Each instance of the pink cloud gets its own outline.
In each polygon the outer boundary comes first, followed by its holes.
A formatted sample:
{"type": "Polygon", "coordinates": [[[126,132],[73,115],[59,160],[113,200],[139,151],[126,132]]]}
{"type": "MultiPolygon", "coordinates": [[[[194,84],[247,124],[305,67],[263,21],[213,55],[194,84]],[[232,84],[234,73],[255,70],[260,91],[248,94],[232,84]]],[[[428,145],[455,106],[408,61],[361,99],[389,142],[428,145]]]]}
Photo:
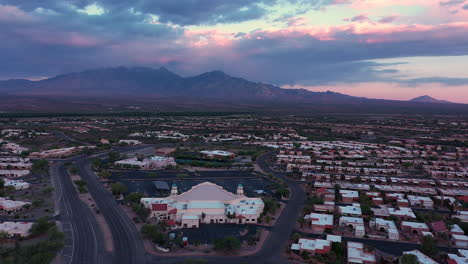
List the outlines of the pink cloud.
{"type": "Polygon", "coordinates": [[[86,35],[81,33],[75,32],[55,32],[43,30],[29,30],[25,31],[21,31],[17,33],[24,36],[29,39],[33,41],[45,44],[56,45],[64,45],[78,47],[90,47],[97,46],[104,43],[104,41],[96,37],[86,35]]]}
{"type": "Polygon", "coordinates": [[[11,22],[32,22],[37,21],[37,18],[27,13],[15,6],[5,5],[1,5],[0,3],[0,21],[11,22]]]}
{"type": "Polygon", "coordinates": [[[289,86],[284,88],[304,88],[313,91],[325,92],[326,91],[333,91],[355,96],[378,99],[403,100],[408,100],[423,95],[429,95],[435,98],[460,103],[468,103],[468,85],[460,86],[445,86],[441,84],[435,83],[424,84],[424,85],[413,87],[409,87],[403,84],[395,83],[371,82],[369,83],[340,83],[331,85],[317,86],[289,86]]]}
{"type": "Polygon", "coordinates": [[[255,38],[283,38],[294,39],[294,38],[308,35],[322,41],[345,40],[351,40],[355,37],[362,41],[369,43],[395,42],[410,41],[425,39],[447,39],[461,37],[468,33],[468,22],[457,22],[438,25],[408,24],[394,25],[395,24],[377,23],[363,22],[345,25],[324,27],[309,26],[297,28],[289,28],[277,30],[269,30],[257,31],[246,36],[246,38],[254,39],[255,38]]]}

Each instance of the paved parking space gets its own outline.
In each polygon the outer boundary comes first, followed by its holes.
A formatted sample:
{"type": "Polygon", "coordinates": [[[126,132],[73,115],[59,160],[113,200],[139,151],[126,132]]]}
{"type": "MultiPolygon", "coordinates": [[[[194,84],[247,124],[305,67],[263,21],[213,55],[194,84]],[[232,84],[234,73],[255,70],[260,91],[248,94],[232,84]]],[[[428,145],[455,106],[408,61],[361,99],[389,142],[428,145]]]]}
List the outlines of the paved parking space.
{"type": "Polygon", "coordinates": [[[196,240],[202,244],[213,244],[217,239],[221,239],[227,236],[232,236],[236,237],[241,241],[248,239],[251,235],[255,235],[259,227],[255,225],[248,225],[226,224],[203,224],[198,228],[188,228],[176,230],[172,232],[177,234],[181,232],[183,236],[188,237],[189,243],[193,244],[196,240]]]}
{"type": "Polygon", "coordinates": [[[242,177],[240,178],[249,177],[256,177],[255,172],[243,171],[201,171],[197,172],[179,171],[128,171],[122,170],[120,171],[113,171],[111,178],[116,180],[121,179],[142,179],[140,180],[149,179],[170,179],[174,178],[175,180],[181,174],[185,174],[187,178],[222,178],[226,177],[233,178],[242,177]]]}
{"type": "Polygon", "coordinates": [[[170,186],[174,183],[176,183],[178,187],[179,193],[188,191],[193,186],[206,181],[214,183],[221,186],[228,191],[235,193],[237,189],[238,184],[242,184],[244,187],[244,191],[247,196],[252,197],[258,196],[256,192],[258,190],[263,190],[267,196],[272,194],[272,193],[269,187],[272,183],[271,180],[260,178],[249,172],[234,172],[230,171],[224,172],[201,172],[197,175],[186,173],[188,176],[181,179],[176,176],[179,172],[167,172],[159,177],[155,178],[141,177],[141,176],[149,173],[138,172],[127,172],[125,177],[118,177],[117,175],[122,172],[115,172],[112,178],[117,181],[121,182],[127,186],[129,192],[142,192],[145,196],[158,197],[164,197],[170,194],[167,192],[158,192],[152,182],[157,180],[167,182],[170,186]],[[130,175],[136,176],[133,179],[130,175]]]}

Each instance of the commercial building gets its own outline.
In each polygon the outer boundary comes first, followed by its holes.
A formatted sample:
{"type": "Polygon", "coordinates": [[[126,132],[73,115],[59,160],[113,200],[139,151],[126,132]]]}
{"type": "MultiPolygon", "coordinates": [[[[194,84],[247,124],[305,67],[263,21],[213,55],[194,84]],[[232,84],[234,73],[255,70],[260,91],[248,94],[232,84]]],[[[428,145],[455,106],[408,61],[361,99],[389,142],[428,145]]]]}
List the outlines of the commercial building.
{"type": "Polygon", "coordinates": [[[235,154],[231,152],[227,151],[218,150],[214,150],[210,151],[206,150],[200,152],[203,157],[207,159],[231,159],[235,157],[235,154]]]}
{"type": "Polygon", "coordinates": [[[225,191],[222,187],[210,182],[204,182],[192,187],[189,191],[178,194],[177,186],[173,184],[171,190],[171,196],[164,198],[142,198],[141,203],[151,210],[151,216],[161,220],[166,220],[168,219],[175,220],[178,225],[182,227],[198,227],[200,223],[232,223],[241,224],[256,223],[261,213],[263,212],[264,204],[261,198],[249,198],[244,195],[243,186],[239,183],[236,194],[225,191]]]}
{"type": "Polygon", "coordinates": [[[153,156],[153,157],[141,159],[136,157],[132,158],[130,158],[118,161],[114,163],[116,166],[126,168],[134,168],[146,170],[157,169],[162,169],[166,168],[170,166],[175,166],[177,165],[173,157],[172,157],[153,156]]]}

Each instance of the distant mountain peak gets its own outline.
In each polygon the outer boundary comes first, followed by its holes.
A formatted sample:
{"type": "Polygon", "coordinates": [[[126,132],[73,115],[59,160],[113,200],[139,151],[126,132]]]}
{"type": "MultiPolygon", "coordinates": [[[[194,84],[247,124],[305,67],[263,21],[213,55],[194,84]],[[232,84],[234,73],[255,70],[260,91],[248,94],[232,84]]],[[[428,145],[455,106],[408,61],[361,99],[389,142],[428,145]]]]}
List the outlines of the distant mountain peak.
{"type": "Polygon", "coordinates": [[[432,97],[428,95],[425,95],[421,96],[414,98],[408,101],[415,102],[432,103],[453,103],[448,101],[442,100],[440,100],[432,97]]]}
{"type": "Polygon", "coordinates": [[[220,70],[216,70],[208,72],[207,72],[201,75],[213,76],[220,77],[230,77],[229,75],[224,72],[220,70]]]}
{"type": "Polygon", "coordinates": [[[161,66],[158,70],[164,72],[172,72],[165,67],[165,66],[161,66]]]}

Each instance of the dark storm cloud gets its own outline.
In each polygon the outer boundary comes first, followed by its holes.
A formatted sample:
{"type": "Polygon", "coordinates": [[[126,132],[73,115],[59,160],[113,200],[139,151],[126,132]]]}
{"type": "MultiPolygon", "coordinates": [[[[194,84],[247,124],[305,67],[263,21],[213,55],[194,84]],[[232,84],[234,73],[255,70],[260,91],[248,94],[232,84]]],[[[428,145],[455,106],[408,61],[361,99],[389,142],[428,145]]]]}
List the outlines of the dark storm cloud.
{"type": "Polygon", "coordinates": [[[402,81],[402,83],[411,84],[416,84],[433,83],[441,83],[441,84],[453,86],[468,85],[468,78],[458,78],[438,77],[430,77],[428,78],[418,78],[406,80],[402,81]]]}
{"type": "Polygon", "coordinates": [[[452,6],[464,3],[467,0],[445,0],[447,1],[442,1],[438,3],[442,6],[452,6]]]}
{"type": "MultiPolygon", "coordinates": [[[[184,75],[191,75],[202,72],[219,69],[231,74],[256,81],[268,82],[280,85],[313,85],[346,82],[396,81],[388,76],[401,74],[397,70],[389,68],[387,64],[378,63],[368,60],[416,56],[468,55],[468,41],[464,28],[440,28],[428,32],[400,31],[395,34],[375,33],[357,34],[350,28],[337,29],[326,41],[302,32],[276,34],[260,30],[234,34],[235,40],[225,46],[212,43],[205,47],[194,46],[185,28],[163,22],[181,25],[193,25],[245,21],[263,16],[268,5],[274,4],[277,0],[265,0],[261,2],[246,0],[164,0],[152,1],[146,0],[124,1],[111,0],[93,1],[78,1],[38,0],[34,1],[12,0],[0,0],[0,4],[16,7],[20,12],[19,16],[0,21],[0,56],[5,63],[0,65],[0,79],[24,77],[41,77],[107,66],[126,65],[158,66],[167,65],[173,70],[184,75]],[[76,11],[96,2],[106,10],[104,14],[95,16],[82,13],[76,11]],[[442,40],[432,35],[444,35],[448,32],[455,32],[442,40]],[[379,66],[387,66],[386,70],[379,70],[379,66]],[[374,35],[377,41],[369,41],[374,35]],[[153,15],[159,18],[155,22],[153,15]]],[[[411,84],[437,82],[452,85],[464,84],[466,79],[436,78],[414,79],[405,81],[411,84]]],[[[347,1],[312,1],[290,0],[291,2],[316,8],[332,4],[343,4],[347,1]]],[[[391,23],[394,17],[385,17],[381,23],[391,23]]],[[[362,18],[353,18],[356,22],[362,18]]]]}

